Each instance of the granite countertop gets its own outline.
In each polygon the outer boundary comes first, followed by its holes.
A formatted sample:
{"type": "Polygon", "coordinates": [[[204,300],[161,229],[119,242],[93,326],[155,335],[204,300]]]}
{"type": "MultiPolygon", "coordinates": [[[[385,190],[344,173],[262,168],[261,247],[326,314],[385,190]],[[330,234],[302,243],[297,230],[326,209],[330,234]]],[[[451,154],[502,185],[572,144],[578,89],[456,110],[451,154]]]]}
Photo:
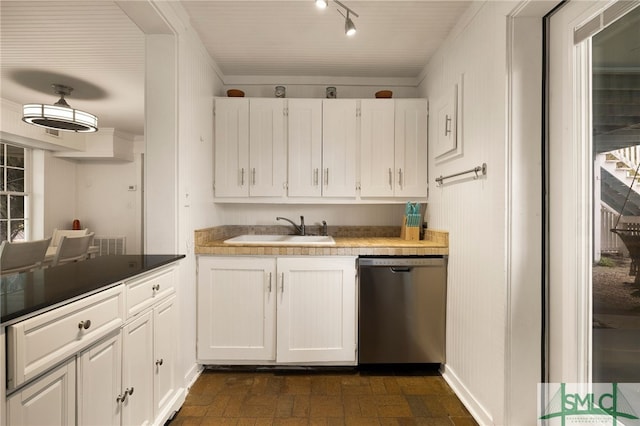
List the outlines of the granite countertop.
{"type": "Polygon", "coordinates": [[[22,320],[28,317],[90,295],[114,286],[125,280],[140,274],[174,262],[185,257],[184,255],[120,255],[116,256],[101,256],[81,262],[67,264],[55,267],[41,269],[26,273],[9,274],[0,276],[0,325],[5,326],[22,320]]]}
{"type": "Polygon", "coordinates": [[[335,227],[329,229],[329,235],[333,236],[336,244],[329,246],[287,245],[257,245],[227,244],[223,241],[236,235],[251,234],[276,234],[287,233],[288,227],[270,226],[266,227],[258,226],[245,227],[234,225],[195,230],[195,253],[203,255],[310,255],[329,256],[335,255],[354,256],[411,256],[448,255],[448,235],[447,231],[426,230],[424,240],[405,240],[395,236],[400,234],[399,227],[335,227]]]}

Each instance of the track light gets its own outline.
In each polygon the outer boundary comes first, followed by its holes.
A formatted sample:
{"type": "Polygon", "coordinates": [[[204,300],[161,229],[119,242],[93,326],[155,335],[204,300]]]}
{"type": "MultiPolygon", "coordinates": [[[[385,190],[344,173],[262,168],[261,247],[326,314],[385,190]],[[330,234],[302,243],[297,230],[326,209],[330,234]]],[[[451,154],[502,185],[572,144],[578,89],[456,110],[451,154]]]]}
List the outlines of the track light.
{"type": "Polygon", "coordinates": [[[349,16],[349,12],[347,9],[347,14],[345,18],[345,33],[347,36],[351,36],[355,35],[356,31],[355,25],[349,16]]]}
{"type": "MultiPolygon", "coordinates": [[[[348,36],[352,36],[356,33],[356,29],[355,25],[350,16],[352,13],[355,17],[359,17],[359,15],[338,0],[333,0],[337,5],[345,9],[346,14],[339,9],[336,10],[345,18],[345,34],[348,36]]],[[[324,9],[328,6],[328,0],[315,0],[316,7],[324,9]]]]}

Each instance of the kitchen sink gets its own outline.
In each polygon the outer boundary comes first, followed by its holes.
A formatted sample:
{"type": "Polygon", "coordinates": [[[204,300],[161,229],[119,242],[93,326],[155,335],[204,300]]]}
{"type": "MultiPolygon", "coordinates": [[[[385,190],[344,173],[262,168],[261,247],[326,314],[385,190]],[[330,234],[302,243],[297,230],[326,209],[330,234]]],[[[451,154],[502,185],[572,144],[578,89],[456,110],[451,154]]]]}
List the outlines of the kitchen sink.
{"type": "Polygon", "coordinates": [[[249,234],[237,236],[226,240],[223,242],[227,244],[246,245],[309,245],[313,246],[330,245],[335,245],[335,241],[332,236],[296,235],[247,235],[249,234]]]}

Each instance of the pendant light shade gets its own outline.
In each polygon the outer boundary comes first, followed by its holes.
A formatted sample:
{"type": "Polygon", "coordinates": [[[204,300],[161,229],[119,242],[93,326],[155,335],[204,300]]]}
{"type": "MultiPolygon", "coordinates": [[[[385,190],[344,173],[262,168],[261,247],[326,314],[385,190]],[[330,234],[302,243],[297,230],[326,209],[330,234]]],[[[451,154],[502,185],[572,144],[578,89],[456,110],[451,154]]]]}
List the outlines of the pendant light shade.
{"type": "Polygon", "coordinates": [[[23,105],[23,116],[22,120],[27,123],[46,128],[65,131],[80,132],[96,132],[98,121],[96,116],[87,112],[71,108],[64,98],[66,96],[70,94],[73,88],[64,85],[54,84],[54,92],[62,97],[53,105],[43,104],[27,104],[23,105]]]}

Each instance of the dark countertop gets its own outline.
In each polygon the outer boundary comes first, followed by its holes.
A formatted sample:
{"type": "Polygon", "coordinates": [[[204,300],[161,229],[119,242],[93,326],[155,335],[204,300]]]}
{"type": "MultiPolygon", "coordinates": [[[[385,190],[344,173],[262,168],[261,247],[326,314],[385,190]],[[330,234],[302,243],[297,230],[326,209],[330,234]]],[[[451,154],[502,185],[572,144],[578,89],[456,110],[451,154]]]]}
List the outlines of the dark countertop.
{"type": "Polygon", "coordinates": [[[0,276],[0,325],[5,326],[41,312],[48,310],[117,285],[122,281],[184,258],[184,255],[119,255],[117,256],[101,256],[81,262],[67,264],[26,273],[10,274],[0,276]]]}

